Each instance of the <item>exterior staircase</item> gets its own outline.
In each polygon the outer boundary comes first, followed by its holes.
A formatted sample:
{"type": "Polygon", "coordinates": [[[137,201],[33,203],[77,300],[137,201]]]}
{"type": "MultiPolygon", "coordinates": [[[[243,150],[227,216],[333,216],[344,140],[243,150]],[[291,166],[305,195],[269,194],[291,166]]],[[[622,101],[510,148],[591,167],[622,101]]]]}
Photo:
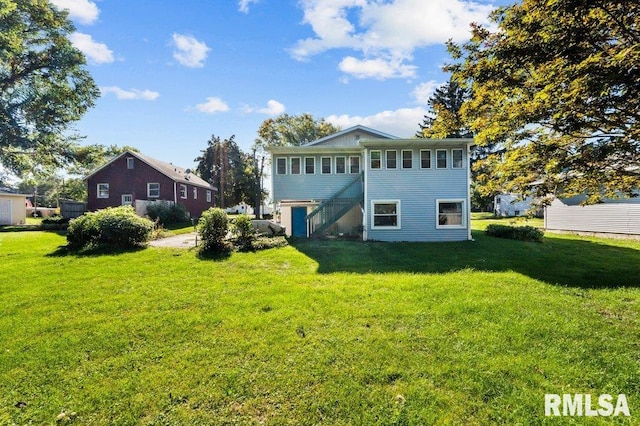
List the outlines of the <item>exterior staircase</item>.
{"type": "Polygon", "coordinates": [[[364,201],[364,193],[363,182],[364,172],[360,172],[358,176],[338,191],[330,198],[322,202],[311,212],[306,217],[309,232],[309,236],[321,236],[327,229],[358,204],[362,205],[364,201]]]}

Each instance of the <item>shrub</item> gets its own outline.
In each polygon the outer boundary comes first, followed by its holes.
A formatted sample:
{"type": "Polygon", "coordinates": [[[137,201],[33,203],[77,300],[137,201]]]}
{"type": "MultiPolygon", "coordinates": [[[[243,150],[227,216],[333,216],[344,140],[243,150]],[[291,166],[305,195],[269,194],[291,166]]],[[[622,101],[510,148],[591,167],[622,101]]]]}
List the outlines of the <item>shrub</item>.
{"type": "Polygon", "coordinates": [[[530,226],[525,226],[519,227],[495,224],[492,224],[486,227],[486,234],[495,237],[524,241],[543,242],[544,232],[537,228],[530,226]]]}
{"type": "Polygon", "coordinates": [[[70,219],[55,215],[44,219],[41,221],[42,229],[47,230],[62,230],[67,228],[70,219]]]}
{"type": "Polygon", "coordinates": [[[148,205],[147,208],[147,214],[152,221],[157,222],[163,225],[167,225],[185,222],[188,216],[184,205],[180,204],[173,204],[166,202],[156,202],[148,205]]]}
{"type": "Polygon", "coordinates": [[[228,217],[225,211],[219,208],[210,208],[201,215],[198,224],[198,231],[202,239],[201,251],[206,252],[219,252],[224,250],[227,248],[225,241],[228,231],[228,217]]]}
{"type": "Polygon", "coordinates": [[[245,214],[241,214],[235,218],[233,230],[239,250],[251,250],[253,247],[253,243],[256,239],[256,232],[253,226],[252,221],[249,216],[245,214]]]}
{"type": "Polygon", "coordinates": [[[124,248],[140,246],[148,241],[154,226],[150,220],[137,216],[132,206],[121,206],[108,208],[94,212],[90,212],[70,221],[67,236],[67,240],[72,249],[104,244],[124,248]]]}

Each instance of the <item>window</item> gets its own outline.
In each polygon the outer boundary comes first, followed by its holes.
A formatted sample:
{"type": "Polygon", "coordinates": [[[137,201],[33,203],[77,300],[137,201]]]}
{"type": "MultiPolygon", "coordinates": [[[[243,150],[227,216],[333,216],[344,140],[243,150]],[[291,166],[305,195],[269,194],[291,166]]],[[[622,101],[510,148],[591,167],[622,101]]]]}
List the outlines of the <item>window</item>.
{"type": "Polygon", "coordinates": [[[196,187],[193,187],[193,199],[197,199],[198,197],[198,192],[196,187]]]}
{"type": "Polygon", "coordinates": [[[464,205],[464,200],[436,200],[437,210],[437,219],[436,228],[466,228],[464,205]]]}
{"type": "Polygon", "coordinates": [[[291,168],[290,173],[293,174],[301,174],[301,159],[298,157],[294,158],[291,158],[291,168]]]}
{"type": "Polygon", "coordinates": [[[211,203],[212,199],[212,192],[209,190],[207,190],[206,193],[206,201],[209,203],[211,203]]]}
{"type": "Polygon", "coordinates": [[[431,168],[431,150],[421,150],[420,153],[421,168],[423,169],[427,169],[431,168]]]}
{"type": "Polygon", "coordinates": [[[180,198],[185,199],[187,198],[187,186],[183,184],[180,184],[180,198]]]}
{"type": "Polygon", "coordinates": [[[371,151],[370,154],[370,165],[371,169],[380,169],[381,167],[381,151],[377,150],[375,151],[371,151]]]}
{"type": "Polygon", "coordinates": [[[98,183],[97,186],[97,198],[109,198],[109,184],[107,183],[98,183]]]}
{"type": "Polygon", "coordinates": [[[126,158],[127,164],[127,169],[134,169],[134,158],[132,157],[128,157],[126,158]]]}
{"type": "Polygon", "coordinates": [[[400,200],[382,200],[380,201],[372,201],[372,212],[371,229],[400,229],[400,200]]]}
{"type": "Polygon", "coordinates": [[[360,157],[358,156],[353,156],[351,157],[350,158],[350,173],[356,174],[360,172],[360,157]]]}
{"type": "Polygon", "coordinates": [[[125,206],[129,205],[129,206],[133,205],[133,198],[132,194],[123,194],[121,198],[122,200],[122,205],[125,206]]]}
{"type": "Polygon", "coordinates": [[[346,173],[346,158],[344,157],[336,157],[336,173],[338,174],[342,174],[346,173]]]}
{"type": "Polygon", "coordinates": [[[405,169],[411,169],[413,165],[413,151],[411,150],[403,150],[402,153],[402,168],[405,169]]]}
{"type": "Polygon", "coordinates": [[[313,157],[305,157],[305,174],[315,174],[315,158],[313,157]]]}
{"type": "Polygon", "coordinates": [[[386,168],[389,169],[396,169],[397,167],[397,152],[395,151],[391,151],[387,150],[385,154],[386,154],[386,168]]]}
{"type": "Polygon", "coordinates": [[[276,161],[276,174],[280,175],[284,175],[286,174],[287,164],[287,159],[285,158],[277,158],[276,161]]]}
{"type": "Polygon", "coordinates": [[[330,174],[331,172],[331,157],[322,157],[321,160],[321,173],[324,174],[330,174]]]}
{"type": "Polygon", "coordinates": [[[438,150],[437,149],[436,154],[437,159],[436,166],[438,169],[447,168],[447,151],[445,150],[438,150]]]}
{"type": "Polygon", "coordinates": [[[462,168],[463,166],[463,150],[461,149],[453,149],[452,152],[452,168],[462,168]]]}
{"type": "Polygon", "coordinates": [[[150,198],[156,198],[160,197],[160,184],[158,183],[148,183],[147,186],[147,197],[150,198]]]}

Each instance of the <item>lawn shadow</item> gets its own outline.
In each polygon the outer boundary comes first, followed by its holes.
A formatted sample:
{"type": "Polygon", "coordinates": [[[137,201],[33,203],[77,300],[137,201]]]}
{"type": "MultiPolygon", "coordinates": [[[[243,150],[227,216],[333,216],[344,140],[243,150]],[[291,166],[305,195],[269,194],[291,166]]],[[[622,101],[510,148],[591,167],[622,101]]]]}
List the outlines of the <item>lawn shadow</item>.
{"type": "Polygon", "coordinates": [[[482,231],[473,231],[475,241],[439,243],[400,243],[306,240],[290,240],[292,246],[317,262],[319,273],[347,272],[358,273],[444,273],[465,269],[492,272],[514,271],[551,284],[584,288],[597,288],[640,287],[640,249],[627,248],[585,240],[551,235],[547,235],[543,243],[525,242],[488,237],[482,231]]]}
{"type": "Polygon", "coordinates": [[[69,256],[80,257],[96,257],[108,255],[110,256],[136,252],[141,251],[147,248],[146,246],[128,247],[126,248],[109,245],[100,245],[79,249],[73,248],[65,245],[63,246],[58,246],[56,250],[44,256],[47,257],[65,257],[69,256]]]}

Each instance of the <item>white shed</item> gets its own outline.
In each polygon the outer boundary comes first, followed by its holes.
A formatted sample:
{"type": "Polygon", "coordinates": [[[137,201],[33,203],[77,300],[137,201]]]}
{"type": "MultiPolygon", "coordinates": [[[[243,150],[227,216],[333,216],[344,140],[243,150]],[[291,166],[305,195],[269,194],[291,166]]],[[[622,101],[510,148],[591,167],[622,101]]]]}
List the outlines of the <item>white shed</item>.
{"type": "Polygon", "coordinates": [[[26,199],[27,195],[23,194],[0,193],[0,225],[15,225],[24,224],[26,219],[26,199]]]}

